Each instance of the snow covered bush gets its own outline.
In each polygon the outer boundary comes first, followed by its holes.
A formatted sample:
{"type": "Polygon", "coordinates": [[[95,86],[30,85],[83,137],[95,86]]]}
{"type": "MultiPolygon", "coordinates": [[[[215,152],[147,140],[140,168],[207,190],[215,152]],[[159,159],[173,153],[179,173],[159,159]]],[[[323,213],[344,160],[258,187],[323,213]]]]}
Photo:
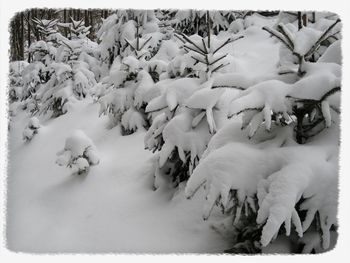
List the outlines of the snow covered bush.
{"type": "Polygon", "coordinates": [[[91,43],[86,37],[77,37],[70,40],[66,38],[59,33],[55,33],[46,38],[54,43],[55,43],[55,60],[45,64],[44,69],[46,73],[47,77],[35,92],[35,98],[38,103],[38,110],[39,114],[48,114],[48,117],[54,118],[66,113],[70,105],[76,101],[84,98],[88,95],[89,91],[96,83],[95,75],[92,71],[92,66],[85,61],[92,62],[88,59],[93,57],[88,54],[91,43]]]}
{"type": "Polygon", "coordinates": [[[46,41],[49,36],[58,32],[58,30],[57,26],[59,21],[57,20],[59,19],[44,19],[34,18],[32,19],[35,24],[38,31],[39,35],[42,40],[46,41]]]}
{"type": "Polygon", "coordinates": [[[99,159],[97,155],[96,149],[92,141],[84,132],[80,130],[76,130],[71,136],[66,139],[64,149],[56,154],[58,155],[56,162],[59,166],[65,166],[70,168],[73,173],[82,174],[87,174],[90,168],[90,166],[99,164],[99,159]]]}
{"type": "Polygon", "coordinates": [[[215,12],[203,10],[193,10],[190,9],[186,10],[178,10],[171,13],[170,16],[172,18],[169,22],[176,31],[179,32],[190,35],[199,35],[204,37],[207,36],[208,31],[207,30],[208,15],[209,15],[210,23],[212,26],[213,33],[217,34],[221,31],[227,30],[231,22],[240,16],[239,12],[229,11],[215,11],[215,12]]]}
{"type": "Polygon", "coordinates": [[[10,63],[10,68],[9,77],[10,81],[9,86],[9,97],[10,103],[16,101],[21,100],[22,96],[23,88],[23,80],[22,75],[24,68],[29,64],[25,61],[15,61],[10,63]]]}
{"type": "Polygon", "coordinates": [[[234,247],[228,252],[257,252],[269,244],[280,234],[303,236],[309,233],[317,233],[321,236],[314,235],[314,239],[296,239],[294,246],[296,253],[299,246],[309,247],[303,251],[312,251],[311,246],[322,246],[324,250],[329,249],[331,232],[336,230],[338,168],[339,126],[341,68],[339,64],[322,62],[313,63],[303,61],[303,73],[300,79],[293,83],[288,83],[278,80],[267,80],[254,84],[239,94],[232,102],[229,108],[229,116],[242,115],[242,127],[244,134],[251,140],[247,141],[236,135],[240,132],[238,125],[231,124],[215,135],[210,142],[207,150],[189,180],[186,189],[187,196],[191,197],[202,184],[206,185],[207,201],[203,217],[207,219],[216,203],[226,212],[232,216],[233,227],[237,233],[234,247]],[[239,142],[240,138],[246,143],[239,142]],[[285,230],[280,229],[283,224],[285,230]],[[252,233],[255,237],[252,242],[252,233]]]}
{"type": "Polygon", "coordinates": [[[138,129],[149,126],[148,120],[144,111],[146,104],[143,97],[145,90],[149,89],[155,82],[159,80],[159,75],[165,71],[165,64],[163,61],[152,59],[157,52],[163,37],[163,36],[158,30],[157,20],[154,16],[154,12],[144,11],[140,12],[136,11],[129,11],[125,13],[118,13],[111,16],[105,20],[104,24],[99,31],[102,39],[100,46],[101,52],[101,56],[107,56],[106,44],[110,60],[113,62],[109,71],[109,75],[103,78],[95,90],[95,96],[97,96],[100,104],[100,114],[105,114],[109,116],[112,125],[121,124],[122,134],[129,134],[134,132],[138,129]],[[121,23],[126,19],[130,19],[125,23],[121,23]],[[109,46],[113,46],[112,50],[109,46]]]}
{"type": "Polygon", "coordinates": [[[23,132],[23,139],[26,141],[31,141],[31,140],[38,132],[39,127],[40,129],[40,124],[38,119],[36,117],[32,117],[29,121],[23,132]]]}
{"type": "Polygon", "coordinates": [[[166,79],[157,83],[149,93],[153,93],[158,92],[154,89],[159,88],[159,95],[150,100],[146,108],[146,113],[150,114],[153,121],[151,126],[147,132],[145,138],[145,148],[154,152],[159,151],[154,159],[155,163],[155,186],[157,189],[157,180],[161,177],[165,176],[171,178],[176,187],[180,182],[187,180],[200,159],[212,135],[222,126],[226,119],[225,102],[221,100],[224,90],[220,89],[211,89],[212,79],[203,83],[197,78],[181,78],[173,80],[171,79],[166,79]]]}
{"type": "MultiPolygon", "coordinates": [[[[222,126],[226,119],[226,101],[221,99],[225,90],[212,88],[216,75],[220,76],[226,74],[220,70],[235,59],[227,53],[219,53],[223,48],[235,41],[242,38],[242,36],[235,36],[231,38],[219,39],[211,33],[210,21],[207,25],[207,37],[193,36],[189,37],[182,33],[175,36],[181,46],[175,57],[171,59],[166,73],[162,74],[161,80],[145,93],[145,97],[152,98],[147,100],[146,112],[152,123],[145,137],[145,148],[154,152],[159,151],[154,159],[155,189],[159,185],[158,180],[162,177],[167,177],[171,179],[175,186],[182,182],[187,180],[198,163],[212,135],[222,126]]],[[[207,22],[210,17],[207,11],[207,22]]]]}
{"type": "Polygon", "coordinates": [[[323,44],[332,37],[336,39],[335,35],[339,34],[340,30],[340,19],[330,20],[324,19],[319,23],[304,25],[299,22],[298,28],[295,24],[290,23],[285,25],[281,23],[277,25],[277,30],[272,28],[264,27],[262,28],[278,39],[283,44],[280,49],[281,57],[280,63],[282,67],[280,72],[283,74],[294,72],[300,77],[305,73],[304,64],[307,61],[315,62],[323,53],[326,48],[323,44]]]}

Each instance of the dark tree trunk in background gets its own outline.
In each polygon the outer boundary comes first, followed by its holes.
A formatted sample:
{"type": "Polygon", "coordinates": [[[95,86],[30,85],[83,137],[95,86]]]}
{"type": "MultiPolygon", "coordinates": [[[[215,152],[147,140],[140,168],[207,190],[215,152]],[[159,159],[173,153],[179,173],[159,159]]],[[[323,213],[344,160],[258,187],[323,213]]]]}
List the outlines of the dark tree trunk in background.
{"type": "Polygon", "coordinates": [[[306,13],[304,14],[303,14],[302,18],[303,26],[306,27],[307,26],[308,18],[306,13]]]}
{"type": "Polygon", "coordinates": [[[85,26],[89,26],[89,12],[90,11],[86,10],[84,12],[84,18],[85,26]]]}
{"type": "MultiPolygon", "coordinates": [[[[67,23],[67,11],[65,8],[63,11],[64,21],[64,23],[67,23]]],[[[67,37],[67,29],[65,26],[64,31],[64,36],[67,37]]]]}
{"type": "Polygon", "coordinates": [[[297,16],[298,18],[298,29],[299,31],[302,27],[302,16],[301,12],[298,12],[297,16]]]}
{"type": "Polygon", "coordinates": [[[19,35],[20,47],[20,52],[19,57],[22,61],[24,58],[24,14],[25,13],[21,12],[20,19],[20,31],[19,35]]]}
{"type": "MultiPolygon", "coordinates": [[[[31,19],[31,10],[28,11],[27,20],[27,34],[28,48],[30,47],[31,43],[31,27],[30,23],[31,19]]],[[[28,51],[28,63],[32,62],[31,61],[31,56],[28,51]]]]}

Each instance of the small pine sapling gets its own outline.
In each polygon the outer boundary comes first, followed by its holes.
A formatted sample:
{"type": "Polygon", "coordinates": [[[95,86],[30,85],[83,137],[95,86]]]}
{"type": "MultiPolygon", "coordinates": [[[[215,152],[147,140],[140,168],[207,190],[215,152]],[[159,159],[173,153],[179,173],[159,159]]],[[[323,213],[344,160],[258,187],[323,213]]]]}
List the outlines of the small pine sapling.
{"type": "Polygon", "coordinates": [[[39,121],[36,117],[32,117],[29,121],[23,132],[23,140],[27,141],[27,142],[31,141],[33,137],[37,134],[40,127],[40,125],[39,121]]]}
{"type": "Polygon", "coordinates": [[[244,36],[239,36],[227,39],[220,44],[216,43],[214,48],[211,33],[212,27],[210,18],[209,11],[207,11],[206,16],[206,28],[207,34],[206,38],[200,38],[200,41],[195,41],[190,38],[183,33],[180,33],[181,36],[175,35],[183,44],[183,49],[187,52],[187,56],[194,60],[193,68],[201,73],[199,77],[203,78],[206,80],[208,80],[214,72],[218,71],[229,64],[229,62],[225,63],[224,60],[229,54],[223,54],[219,52],[222,48],[229,44],[242,38],[244,36]]]}
{"type": "MultiPolygon", "coordinates": [[[[293,61],[297,66],[296,71],[292,68],[282,68],[280,74],[296,73],[298,77],[302,77],[305,73],[304,65],[306,61],[315,61],[315,54],[320,47],[322,43],[335,34],[337,34],[339,29],[336,29],[334,34],[334,29],[339,22],[340,24],[340,19],[338,19],[328,26],[325,30],[321,31],[311,27],[307,26],[307,19],[306,18],[302,19],[298,19],[298,29],[294,26],[290,24],[287,26],[281,23],[277,25],[277,29],[273,29],[268,27],[263,27],[263,29],[275,37],[282,43],[283,47],[280,48],[286,48],[295,59],[297,60],[293,61]]],[[[305,17],[300,14],[298,15],[301,17],[305,17]]]]}
{"type": "Polygon", "coordinates": [[[86,175],[89,172],[90,166],[97,165],[99,162],[99,160],[96,149],[92,141],[84,132],[80,130],[76,130],[73,134],[66,139],[64,149],[56,154],[58,155],[56,162],[59,166],[65,166],[70,168],[73,173],[86,175]]]}

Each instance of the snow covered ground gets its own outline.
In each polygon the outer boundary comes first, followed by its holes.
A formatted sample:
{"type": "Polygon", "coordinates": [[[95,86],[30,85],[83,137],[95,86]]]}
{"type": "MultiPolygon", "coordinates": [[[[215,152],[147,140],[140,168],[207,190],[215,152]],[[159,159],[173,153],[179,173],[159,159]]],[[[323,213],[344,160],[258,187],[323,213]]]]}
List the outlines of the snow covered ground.
{"type": "MultiPolygon", "coordinates": [[[[148,161],[154,155],[149,151],[144,149],[144,130],[128,136],[120,136],[120,126],[109,129],[107,116],[98,117],[99,104],[89,99],[78,103],[66,114],[43,123],[37,135],[28,144],[22,140],[22,133],[30,116],[22,111],[12,120],[9,137],[8,176],[8,226],[7,237],[9,248],[16,251],[35,252],[125,252],[173,253],[182,252],[220,253],[225,249],[230,247],[230,240],[226,239],[211,228],[211,224],[222,217],[219,211],[211,216],[208,221],[203,221],[202,215],[205,199],[203,190],[191,200],[186,199],[183,186],[175,194],[173,189],[160,189],[154,192],[152,188],[153,178],[147,173],[148,161]],[[71,171],[55,164],[57,158],[56,154],[64,148],[65,139],[77,129],[82,130],[90,137],[97,147],[100,164],[91,168],[88,176],[71,175],[71,171]]],[[[236,72],[249,73],[251,77],[261,76],[270,70],[277,61],[278,49],[274,47],[275,43],[264,31],[253,31],[242,41],[237,43],[233,51],[237,57],[236,72]]]]}
{"type": "Polygon", "coordinates": [[[143,130],[128,136],[120,136],[119,126],[108,130],[106,117],[98,118],[98,104],[93,104],[90,99],[78,104],[73,111],[56,119],[45,122],[31,142],[27,143],[22,140],[22,132],[28,118],[24,112],[16,116],[12,125],[9,139],[8,184],[8,229],[7,236],[9,248],[16,251],[33,252],[141,252],[155,253],[198,252],[207,253],[220,252],[229,247],[229,242],[211,228],[211,222],[203,221],[201,216],[204,199],[202,194],[196,195],[191,201],[185,198],[183,189],[176,193],[162,189],[152,191],[152,178],[146,174],[148,161],[152,153],[143,149],[143,130]],[[56,153],[63,148],[65,140],[76,129],[81,129],[95,142],[101,160],[100,164],[91,168],[88,175],[71,175],[70,170],[55,165],[56,153]]]}
{"type": "MultiPolygon", "coordinates": [[[[207,39],[195,36],[163,41],[155,59],[147,60],[137,54],[148,51],[135,49],[117,56],[111,63],[107,44],[113,44],[119,29],[102,27],[102,39],[95,51],[75,59],[69,56],[58,64],[50,56],[40,57],[23,70],[23,82],[14,75],[10,113],[9,134],[7,236],[9,248],[15,251],[31,252],[142,253],[221,253],[226,249],[239,249],[239,253],[277,252],[282,253],[319,252],[334,246],[336,235],[336,217],[339,133],[337,124],[339,120],[339,97],[341,72],[339,43],[327,49],[329,55],[320,58],[321,63],[308,61],[304,51],[300,51],[295,44],[308,44],[306,55],[312,51],[313,43],[320,45],[322,38],[309,39],[297,25],[298,20],[288,24],[291,32],[281,26],[283,47],[275,38],[281,34],[275,30],[275,18],[252,16],[247,18],[239,33],[243,38],[230,39],[239,20],[232,22],[229,29],[207,39]],[[183,183],[174,188],[163,182],[163,175],[183,183]],[[49,81],[42,75],[45,61],[46,71],[52,75],[49,81]],[[95,68],[97,61],[109,61],[106,65],[95,68]],[[74,165],[75,174],[64,166],[74,165]],[[154,177],[159,188],[155,191],[154,177]],[[256,217],[257,225],[250,222],[256,217]],[[299,59],[295,62],[295,49],[299,59]],[[168,59],[168,52],[175,54],[168,59]],[[86,76],[78,75],[81,70],[86,76]],[[143,127],[149,128],[147,134],[143,127]]],[[[103,24],[113,26],[118,16],[112,15],[103,24]]],[[[330,21],[327,26],[329,30],[341,21],[330,21]]],[[[120,29],[128,33],[131,22],[120,29]]],[[[146,13],[144,18],[150,18],[154,26],[157,21],[146,13]]],[[[307,29],[311,32],[322,33],[323,29],[307,29]]],[[[162,33],[155,27],[154,38],[162,33]]],[[[51,41],[47,50],[56,50],[51,41]]],[[[65,39],[59,34],[55,34],[56,39],[65,39]]],[[[147,41],[137,35],[137,41],[147,41]]]]}

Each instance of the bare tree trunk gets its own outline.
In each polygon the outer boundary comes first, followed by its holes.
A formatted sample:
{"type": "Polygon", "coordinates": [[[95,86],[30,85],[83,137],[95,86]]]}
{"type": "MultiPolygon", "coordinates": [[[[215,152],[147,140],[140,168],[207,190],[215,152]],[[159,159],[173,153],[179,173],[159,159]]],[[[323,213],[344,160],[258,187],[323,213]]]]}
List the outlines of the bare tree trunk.
{"type": "Polygon", "coordinates": [[[89,26],[89,22],[88,13],[90,11],[86,10],[84,12],[84,20],[85,26],[89,26]]]}
{"type": "Polygon", "coordinates": [[[210,49],[210,28],[211,30],[210,20],[209,11],[207,11],[207,31],[208,37],[207,35],[208,39],[208,49],[210,49]]]}
{"type": "MultiPolygon", "coordinates": [[[[33,18],[38,18],[38,10],[37,9],[33,9],[33,18]]],[[[37,29],[35,29],[35,33],[36,39],[38,42],[40,39],[39,33],[37,29]]]]}
{"type": "MultiPolygon", "coordinates": [[[[27,22],[27,34],[28,48],[28,50],[31,44],[31,27],[30,23],[31,15],[31,10],[28,11],[27,22]]],[[[31,61],[31,56],[29,52],[28,53],[28,63],[32,62],[31,61]]]]}
{"type": "Polygon", "coordinates": [[[93,38],[94,34],[94,26],[93,15],[95,11],[93,10],[91,10],[89,11],[90,15],[90,23],[91,27],[90,30],[90,35],[91,39],[93,38]]]}
{"type": "MultiPolygon", "coordinates": [[[[65,8],[63,11],[63,22],[66,23],[67,23],[67,11],[65,8]]],[[[68,28],[64,27],[64,36],[67,37],[67,29],[68,28]]]]}
{"type": "Polygon", "coordinates": [[[304,14],[303,14],[302,18],[303,26],[306,27],[307,26],[308,18],[306,13],[304,14]]]}
{"type": "Polygon", "coordinates": [[[21,12],[20,17],[20,36],[19,40],[20,48],[20,53],[19,55],[21,60],[24,60],[24,14],[25,13],[21,12]]]}
{"type": "Polygon", "coordinates": [[[299,31],[302,27],[302,15],[300,11],[298,13],[298,29],[299,31]]]}

